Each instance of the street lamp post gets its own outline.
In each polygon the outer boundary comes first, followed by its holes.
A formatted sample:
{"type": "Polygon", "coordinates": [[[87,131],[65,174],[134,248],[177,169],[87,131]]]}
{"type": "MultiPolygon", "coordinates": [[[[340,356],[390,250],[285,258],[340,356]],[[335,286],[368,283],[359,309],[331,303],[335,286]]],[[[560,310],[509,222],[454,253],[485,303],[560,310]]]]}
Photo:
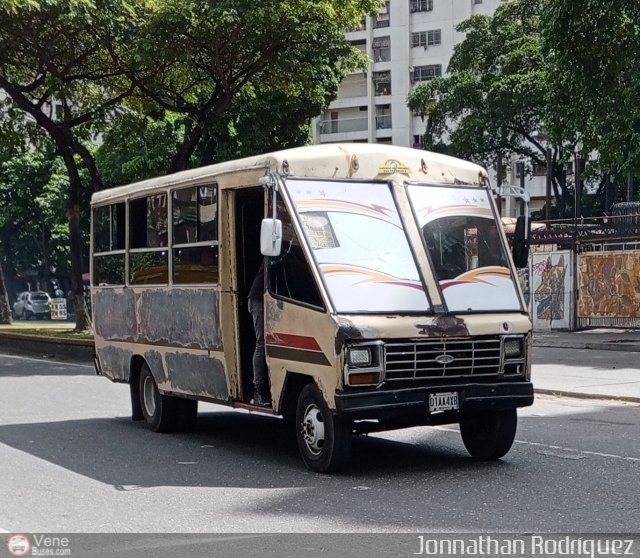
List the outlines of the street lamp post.
{"type": "MultiPolygon", "coordinates": [[[[519,175],[520,188],[525,191],[525,162],[521,161],[517,163],[517,167],[519,175]]],[[[524,214],[524,203],[521,199],[520,206],[520,214],[524,214]]]]}
{"type": "Polygon", "coordinates": [[[551,189],[552,185],[553,169],[552,152],[551,148],[547,147],[546,150],[546,179],[545,202],[545,220],[550,222],[551,216],[551,189]]]}

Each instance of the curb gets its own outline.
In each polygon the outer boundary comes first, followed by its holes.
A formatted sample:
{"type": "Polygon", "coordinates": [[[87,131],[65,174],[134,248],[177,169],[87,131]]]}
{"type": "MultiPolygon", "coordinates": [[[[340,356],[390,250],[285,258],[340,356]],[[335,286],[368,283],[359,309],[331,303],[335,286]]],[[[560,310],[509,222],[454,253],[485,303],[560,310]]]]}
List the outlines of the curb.
{"type": "Polygon", "coordinates": [[[593,394],[581,392],[575,392],[553,389],[538,389],[534,387],[534,393],[544,395],[549,395],[570,398],[576,399],[597,400],[609,400],[632,403],[640,404],[640,397],[599,394],[593,394]]]}
{"type": "Polygon", "coordinates": [[[0,332],[0,349],[14,354],[18,354],[58,359],[62,360],[67,359],[92,364],[95,350],[93,341],[68,339],[63,341],[46,337],[41,337],[10,332],[0,332]]]}
{"type": "Polygon", "coordinates": [[[545,347],[550,348],[584,349],[593,350],[599,350],[623,352],[640,352],[640,343],[636,342],[626,344],[623,342],[612,341],[614,342],[597,342],[593,343],[585,342],[576,343],[559,341],[536,341],[534,338],[533,346],[543,348],[545,347]]]}

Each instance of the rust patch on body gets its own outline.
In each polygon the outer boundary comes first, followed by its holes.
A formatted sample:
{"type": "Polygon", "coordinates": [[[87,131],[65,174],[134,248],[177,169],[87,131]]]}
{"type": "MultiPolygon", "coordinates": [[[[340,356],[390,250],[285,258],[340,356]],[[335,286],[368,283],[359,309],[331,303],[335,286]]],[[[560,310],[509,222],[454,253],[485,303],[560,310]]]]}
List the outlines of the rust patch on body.
{"type": "Polygon", "coordinates": [[[229,393],[223,363],[215,358],[199,355],[180,353],[166,353],[165,358],[169,380],[172,388],[176,391],[187,392],[220,400],[229,400],[229,393]]]}
{"type": "Polygon", "coordinates": [[[132,351],[110,346],[99,348],[96,352],[100,363],[100,367],[104,376],[112,380],[125,381],[129,381],[131,360],[133,356],[132,351]]]}
{"type": "Polygon", "coordinates": [[[415,324],[419,335],[424,335],[430,337],[450,337],[469,336],[469,331],[463,319],[458,317],[442,315],[435,318],[429,323],[425,324],[415,324]]]}
{"type": "Polygon", "coordinates": [[[157,383],[163,383],[167,381],[167,375],[165,370],[161,353],[155,350],[149,350],[144,353],[144,358],[157,383]]]}
{"type": "Polygon", "coordinates": [[[360,339],[364,338],[362,331],[351,322],[341,318],[335,337],[335,354],[340,355],[347,340],[360,339]]]}

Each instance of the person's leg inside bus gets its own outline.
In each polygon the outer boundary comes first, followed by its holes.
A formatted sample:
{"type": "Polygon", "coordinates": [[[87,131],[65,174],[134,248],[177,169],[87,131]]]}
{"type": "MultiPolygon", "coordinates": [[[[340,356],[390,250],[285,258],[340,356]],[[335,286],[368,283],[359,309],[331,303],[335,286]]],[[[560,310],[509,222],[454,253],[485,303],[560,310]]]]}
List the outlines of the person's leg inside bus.
{"type": "Polygon", "coordinates": [[[262,300],[250,298],[248,302],[249,310],[252,316],[254,328],[256,336],[256,342],[253,356],[254,392],[253,404],[268,406],[271,404],[268,370],[265,354],[264,329],[264,304],[262,300]]]}

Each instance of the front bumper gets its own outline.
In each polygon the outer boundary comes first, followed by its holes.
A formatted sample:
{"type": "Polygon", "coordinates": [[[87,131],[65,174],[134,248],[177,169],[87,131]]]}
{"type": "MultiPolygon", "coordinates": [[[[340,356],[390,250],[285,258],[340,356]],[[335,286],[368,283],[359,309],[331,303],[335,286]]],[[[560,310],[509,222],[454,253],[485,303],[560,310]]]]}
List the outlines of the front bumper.
{"type": "Polygon", "coordinates": [[[509,382],[507,383],[442,385],[431,387],[421,387],[393,390],[378,390],[355,393],[340,393],[335,396],[337,414],[347,416],[354,419],[376,419],[415,414],[419,414],[425,418],[429,419],[428,402],[430,393],[458,392],[459,411],[431,414],[437,421],[438,417],[451,419],[463,412],[512,409],[532,405],[534,398],[533,386],[531,382],[509,382]]]}

